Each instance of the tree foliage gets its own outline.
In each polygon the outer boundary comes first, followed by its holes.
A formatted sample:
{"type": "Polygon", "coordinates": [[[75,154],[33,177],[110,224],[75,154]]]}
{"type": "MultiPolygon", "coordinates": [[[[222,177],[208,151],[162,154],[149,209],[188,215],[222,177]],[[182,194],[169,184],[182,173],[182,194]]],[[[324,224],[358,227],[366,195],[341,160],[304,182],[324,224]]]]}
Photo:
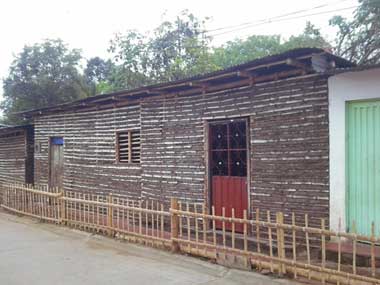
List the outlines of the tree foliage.
{"type": "Polygon", "coordinates": [[[99,57],[95,57],[88,60],[86,67],[83,72],[83,74],[91,94],[92,95],[106,93],[112,91],[112,88],[108,81],[114,71],[115,66],[111,60],[104,60],[99,57]]]}
{"type": "MultiPolygon", "coordinates": [[[[82,60],[80,50],[68,48],[61,40],[47,40],[43,43],[27,46],[16,56],[10,67],[9,74],[3,81],[4,99],[0,106],[5,114],[7,123],[16,122],[11,113],[27,109],[39,108],[62,103],[91,95],[138,87],[149,84],[179,79],[224,68],[262,57],[301,47],[335,48],[321,35],[321,31],[309,22],[302,33],[285,39],[278,35],[253,35],[245,39],[236,39],[217,47],[212,46],[212,39],[208,34],[206,27],[208,18],[199,19],[185,9],[173,21],[165,20],[150,33],[143,34],[135,30],[129,30],[124,33],[116,34],[110,42],[109,51],[110,59],[95,57],[88,60],[82,72],[79,65],[82,60]]],[[[348,20],[336,15],[330,22],[331,25],[339,29],[335,46],[336,52],[347,59],[356,61],[360,64],[380,63],[380,0],[359,0],[360,5],[354,14],[354,19],[348,20]]]]}
{"type": "Polygon", "coordinates": [[[238,64],[261,57],[281,52],[281,37],[278,35],[273,35],[269,36],[263,35],[254,35],[247,38],[246,40],[238,39],[230,41],[223,45],[219,47],[214,48],[213,51],[212,60],[215,66],[222,68],[238,64]]]}
{"type": "Polygon", "coordinates": [[[147,43],[146,37],[134,30],[129,30],[124,34],[118,33],[110,42],[109,52],[110,52],[116,65],[110,78],[111,83],[116,90],[120,88],[133,88],[149,83],[151,81],[148,76],[148,66],[147,43]]]}
{"type": "Polygon", "coordinates": [[[208,19],[199,19],[187,11],[183,11],[180,16],[177,17],[174,22],[164,21],[159,27],[155,29],[153,37],[148,42],[148,46],[147,50],[149,57],[149,68],[151,69],[150,76],[159,81],[174,80],[188,76],[209,71],[210,67],[208,61],[210,37],[208,37],[204,25],[208,19]]]}
{"type": "Polygon", "coordinates": [[[112,72],[113,64],[110,60],[104,60],[99,57],[94,57],[87,61],[87,65],[85,69],[84,70],[84,75],[86,79],[90,82],[93,82],[98,83],[103,81],[107,79],[111,73],[112,72]]]}
{"type": "Polygon", "coordinates": [[[339,31],[337,36],[335,49],[337,54],[348,59],[348,60],[355,61],[359,64],[374,64],[380,62],[380,1],[376,0],[359,0],[360,5],[355,12],[353,20],[348,20],[340,16],[333,17],[330,21],[330,25],[337,27],[339,31]]]}
{"type": "Polygon", "coordinates": [[[111,42],[109,50],[113,56],[115,64],[114,72],[109,77],[109,86],[114,90],[138,87],[146,84],[174,80],[227,67],[258,58],[282,52],[288,49],[307,46],[329,48],[329,44],[322,36],[319,30],[308,22],[303,33],[284,41],[280,35],[253,35],[244,40],[238,39],[229,42],[219,47],[211,47],[211,39],[208,35],[205,26],[207,19],[199,19],[187,11],[183,11],[174,21],[165,21],[154,30],[153,35],[144,35],[134,30],[128,31],[124,34],[117,34],[111,42]]]}
{"type": "Polygon", "coordinates": [[[331,49],[332,47],[331,45],[322,35],[319,28],[315,27],[312,23],[308,21],[304,29],[303,33],[296,35],[291,36],[288,40],[283,43],[282,47],[282,51],[288,50],[296,48],[309,47],[313,47],[325,49],[331,49]]]}
{"type": "Polygon", "coordinates": [[[319,30],[308,21],[302,34],[291,36],[288,40],[283,40],[280,35],[253,35],[244,40],[238,39],[228,42],[220,47],[213,48],[212,63],[219,68],[223,68],[259,58],[279,53],[291,49],[303,47],[308,47],[331,48],[330,44],[324,39],[319,30]]]}
{"type": "Polygon", "coordinates": [[[152,35],[144,35],[134,30],[127,31],[125,34],[118,34],[111,41],[109,49],[117,66],[111,79],[112,83],[115,87],[130,88],[137,87],[146,84],[174,80],[188,76],[209,71],[217,68],[211,64],[209,59],[210,55],[209,51],[210,39],[205,32],[205,23],[207,19],[200,20],[192,14],[187,11],[183,11],[174,21],[164,21],[154,30],[152,35]]]}
{"type": "Polygon", "coordinates": [[[1,104],[1,107],[4,111],[7,123],[17,123],[21,121],[11,114],[24,110],[45,107],[70,101],[88,96],[88,90],[82,76],[78,71],[78,65],[81,58],[80,51],[75,49],[68,49],[66,45],[60,40],[47,40],[42,43],[24,47],[21,53],[16,56],[10,67],[9,75],[3,80],[4,100],[1,104]]]}

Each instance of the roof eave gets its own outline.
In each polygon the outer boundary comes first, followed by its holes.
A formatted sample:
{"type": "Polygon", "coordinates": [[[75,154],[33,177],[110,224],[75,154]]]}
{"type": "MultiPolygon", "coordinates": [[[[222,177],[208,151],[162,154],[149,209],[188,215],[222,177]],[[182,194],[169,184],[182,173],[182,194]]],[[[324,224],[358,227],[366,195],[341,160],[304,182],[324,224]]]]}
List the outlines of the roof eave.
{"type": "MultiPolygon", "coordinates": [[[[206,74],[194,76],[180,80],[155,84],[134,89],[120,91],[98,95],[75,101],[50,107],[42,108],[20,112],[14,114],[26,117],[33,117],[52,112],[59,112],[76,108],[76,109],[85,108],[111,101],[115,102],[116,106],[119,101],[129,100],[127,98],[133,98],[146,97],[179,92],[190,90],[196,90],[201,92],[208,89],[211,81],[224,80],[236,78],[246,78],[255,77],[255,70],[265,69],[269,69],[280,65],[289,64],[289,60],[301,61],[310,58],[315,55],[325,55],[329,61],[334,62],[334,66],[341,67],[353,67],[355,64],[344,59],[333,55],[321,49],[313,48],[302,48],[293,50],[283,53],[258,59],[222,70],[206,74]]],[[[297,68],[302,69],[299,65],[297,68]]]]}

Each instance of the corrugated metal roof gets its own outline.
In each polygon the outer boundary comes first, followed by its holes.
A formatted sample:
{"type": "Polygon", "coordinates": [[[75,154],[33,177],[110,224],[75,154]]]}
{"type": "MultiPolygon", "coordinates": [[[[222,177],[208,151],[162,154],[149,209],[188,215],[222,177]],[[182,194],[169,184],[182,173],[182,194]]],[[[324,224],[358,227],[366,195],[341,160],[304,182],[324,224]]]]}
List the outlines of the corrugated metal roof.
{"type": "Polygon", "coordinates": [[[342,58],[336,56],[325,50],[317,48],[298,48],[286,52],[257,59],[221,70],[204,74],[201,74],[178,80],[149,85],[138,88],[98,95],[75,101],[58,105],[42,108],[30,110],[17,113],[20,115],[36,115],[46,111],[62,111],[75,106],[80,106],[89,103],[95,102],[100,105],[103,102],[111,100],[116,96],[123,95],[123,100],[127,96],[133,96],[144,93],[149,94],[151,90],[164,89],[173,89],[183,87],[191,82],[203,80],[204,81],[214,79],[218,77],[222,78],[236,72],[272,64],[278,62],[285,61],[290,58],[298,58],[309,55],[322,54],[329,60],[334,61],[337,67],[347,68],[355,66],[355,64],[342,58]]]}
{"type": "Polygon", "coordinates": [[[32,125],[28,124],[24,125],[8,126],[2,125],[0,126],[4,126],[0,128],[0,134],[9,133],[22,129],[26,129],[32,127],[32,125]]]}

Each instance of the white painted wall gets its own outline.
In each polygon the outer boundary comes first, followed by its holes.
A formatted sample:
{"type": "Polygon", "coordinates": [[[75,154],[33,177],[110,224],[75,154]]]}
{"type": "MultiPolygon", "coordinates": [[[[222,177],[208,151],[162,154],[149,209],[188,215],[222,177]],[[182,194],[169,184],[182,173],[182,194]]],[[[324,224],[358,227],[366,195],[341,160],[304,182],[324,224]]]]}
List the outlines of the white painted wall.
{"type": "Polygon", "coordinates": [[[334,230],[338,230],[339,218],[341,218],[342,224],[342,229],[346,230],[345,217],[345,197],[346,189],[345,168],[346,131],[345,124],[346,102],[350,101],[380,98],[380,68],[354,72],[349,72],[340,74],[330,77],[328,81],[329,91],[329,114],[330,152],[330,228],[334,230]]]}

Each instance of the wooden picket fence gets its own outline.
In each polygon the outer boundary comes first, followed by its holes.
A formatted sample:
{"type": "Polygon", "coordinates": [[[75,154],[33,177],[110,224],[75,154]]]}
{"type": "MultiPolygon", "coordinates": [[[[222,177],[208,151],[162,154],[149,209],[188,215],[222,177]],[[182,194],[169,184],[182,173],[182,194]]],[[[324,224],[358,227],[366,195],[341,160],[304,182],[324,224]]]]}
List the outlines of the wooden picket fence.
{"type": "Polygon", "coordinates": [[[61,199],[62,216],[61,223],[74,227],[106,234],[111,236],[141,242],[147,242],[165,247],[170,247],[171,243],[170,230],[164,227],[169,224],[170,214],[168,210],[164,211],[164,204],[152,201],[138,201],[118,196],[89,194],[69,191],[65,191],[61,199]]]}
{"type": "Polygon", "coordinates": [[[0,200],[2,208],[6,209],[13,212],[39,218],[46,221],[60,222],[62,215],[58,206],[62,197],[62,193],[56,188],[50,188],[46,186],[41,186],[35,187],[31,185],[9,184],[5,184],[1,186],[0,200]]]}
{"type": "Polygon", "coordinates": [[[320,227],[310,227],[307,214],[302,222],[296,219],[295,214],[285,217],[283,213],[262,213],[258,210],[253,214],[254,218],[250,219],[246,210],[242,219],[234,216],[234,209],[231,217],[215,215],[215,209],[207,210],[204,204],[189,203],[172,199],[170,205],[154,201],[138,201],[115,195],[106,195],[65,191],[43,187],[33,187],[29,185],[5,184],[0,186],[0,199],[1,207],[9,211],[38,218],[42,220],[108,235],[117,238],[169,249],[176,252],[182,252],[213,259],[223,264],[239,263],[239,266],[249,269],[265,270],[279,275],[316,280],[322,283],[343,284],[380,284],[380,271],[378,267],[380,260],[380,239],[374,235],[375,230],[372,224],[372,236],[364,236],[354,233],[328,230],[322,218],[320,227]],[[332,253],[327,250],[332,243],[336,246],[336,252],[332,253]],[[364,251],[366,258],[362,260],[364,251]],[[344,251],[349,246],[350,251],[344,251]]]}

